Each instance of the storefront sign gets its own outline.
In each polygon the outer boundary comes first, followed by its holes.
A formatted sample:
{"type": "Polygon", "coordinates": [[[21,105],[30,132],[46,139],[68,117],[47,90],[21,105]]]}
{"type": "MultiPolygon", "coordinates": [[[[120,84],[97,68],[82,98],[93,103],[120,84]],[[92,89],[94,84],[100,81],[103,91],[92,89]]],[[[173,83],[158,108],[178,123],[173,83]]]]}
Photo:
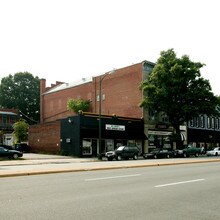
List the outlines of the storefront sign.
{"type": "Polygon", "coordinates": [[[149,136],[150,134],[153,135],[163,135],[167,136],[172,134],[172,132],[158,131],[148,131],[149,136]]]}
{"type": "Polygon", "coordinates": [[[168,125],[166,124],[156,124],[155,128],[156,127],[158,129],[167,129],[168,127],[168,125]]]}
{"type": "Polygon", "coordinates": [[[114,130],[121,131],[125,131],[125,126],[123,125],[116,125],[106,124],[106,130],[114,130]]]}

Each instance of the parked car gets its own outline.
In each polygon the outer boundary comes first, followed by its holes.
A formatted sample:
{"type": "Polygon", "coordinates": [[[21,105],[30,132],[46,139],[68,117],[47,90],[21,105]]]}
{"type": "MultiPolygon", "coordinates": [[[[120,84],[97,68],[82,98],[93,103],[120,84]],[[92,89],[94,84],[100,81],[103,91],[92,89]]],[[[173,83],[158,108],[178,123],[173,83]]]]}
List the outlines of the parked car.
{"type": "Polygon", "coordinates": [[[154,159],[159,158],[168,158],[173,157],[173,151],[172,151],[168,149],[160,148],[156,148],[158,149],[155,149],[152,151],[148,153],[143,154],[143,156],[145,159],[154,158],[154,159]]]}
{"type": "Polygon", "coordinates": [[[3,147],[9,150],[13,150],[14,148],[11,146],[3,144],[0,144],[0,147],[3,147]]]}
{"type": "Polygon", "coordinates": [[[0,147],[0,157],[6,157],[16,159],[23,156],[23,153],[19,151],[13,150],[9,150],[3,147],[0,147]]]}
{"type": "Polygon", "coordinates": [[[182,149],[176,149],[174,152],[174,156],[177,157],[188,157],[192,155],[196,157],[197,157],[201,154],[202,150],[201,148],[198,148],[191,145],[187,145],[189,146],[186,146],[182,149]]]}
{"type": "Polygon", "coordinates": [[[206,152],[207,156],[216,156],[220,155],[220,147],[217,147],[212,150],[209,150],[206,152]]]}
{"type": "Polygon", "coordinates": [[[19,143],[15,144],[15,150],[16,150],[24,152],[30,152],[30,146],[26,143],[19,143]]]}
{"type": "Polygon", "coordinates": [[[139,148],[135,146],[122,146],[118,147],[115,151],[109,151],[108,153],[107,151],[105,155],[108,160],[111,161],[114,159],[118,160],[125,159],[134,158],[132,159],[137,160],[138,158],[139,152],[139,148]]]}

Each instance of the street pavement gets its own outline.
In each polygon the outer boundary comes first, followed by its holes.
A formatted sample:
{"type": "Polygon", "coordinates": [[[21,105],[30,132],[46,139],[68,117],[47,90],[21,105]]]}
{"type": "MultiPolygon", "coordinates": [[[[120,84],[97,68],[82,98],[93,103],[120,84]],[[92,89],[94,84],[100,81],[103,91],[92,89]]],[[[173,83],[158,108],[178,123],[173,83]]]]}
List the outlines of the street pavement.
{"type": "Polygon", "coordinates": [[[77,158],[66,156],[54,155],[38,154],[28,153],[24,153],[23,158],[16,160],[4,160],[0,161],[0,177],[7,177],[18,176],[33,175],[54,173],[71,172],[87,171],[108,169],[131,168],[140,167],[163,166],[167,165],[190,164],[195,163],[199,163],[220,162],[220,157],[204,157],[206,156],[195,158],[196,157],[184,158],[155,159],[144,159],[140,157],[138,160],[107,161],[104,157],[103,161],[96,158],[77,158]]]}

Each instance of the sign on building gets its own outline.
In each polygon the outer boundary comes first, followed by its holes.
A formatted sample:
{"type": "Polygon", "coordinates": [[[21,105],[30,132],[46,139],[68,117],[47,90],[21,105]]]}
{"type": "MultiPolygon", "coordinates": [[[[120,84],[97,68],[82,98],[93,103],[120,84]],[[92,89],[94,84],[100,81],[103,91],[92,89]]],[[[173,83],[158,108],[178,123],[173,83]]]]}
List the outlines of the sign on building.
{"type": "Polygon", "coordinates": [[[125,131],[125,126],[123,125],[118,125],[106,124],[106,130],[112,130],[121,131],[125,131]]]}

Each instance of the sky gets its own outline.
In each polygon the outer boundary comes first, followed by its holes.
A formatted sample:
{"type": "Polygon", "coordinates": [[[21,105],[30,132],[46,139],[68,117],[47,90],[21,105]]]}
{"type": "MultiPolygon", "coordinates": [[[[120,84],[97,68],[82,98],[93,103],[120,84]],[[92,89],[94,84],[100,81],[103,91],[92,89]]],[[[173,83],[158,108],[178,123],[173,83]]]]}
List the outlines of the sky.
{"type": "Polygon", "coordinates": [[[144,61],[156,62],[162,51],[173,48],[178,57],[188,55],[192,61],[207,64],[201,70],[202,77],[208,79],[215,95],[220,95],[220,77],[218,73],[218,68],[220,45],[220,30],[219,26],[220,16],[220,8],[218,0],[97,0],[0,0],[0,78],[19,72],[29,72],[34,75],[47,80],[47,86],[57,81],[70,82],[84,78],[97,75],[144,61]]]}

